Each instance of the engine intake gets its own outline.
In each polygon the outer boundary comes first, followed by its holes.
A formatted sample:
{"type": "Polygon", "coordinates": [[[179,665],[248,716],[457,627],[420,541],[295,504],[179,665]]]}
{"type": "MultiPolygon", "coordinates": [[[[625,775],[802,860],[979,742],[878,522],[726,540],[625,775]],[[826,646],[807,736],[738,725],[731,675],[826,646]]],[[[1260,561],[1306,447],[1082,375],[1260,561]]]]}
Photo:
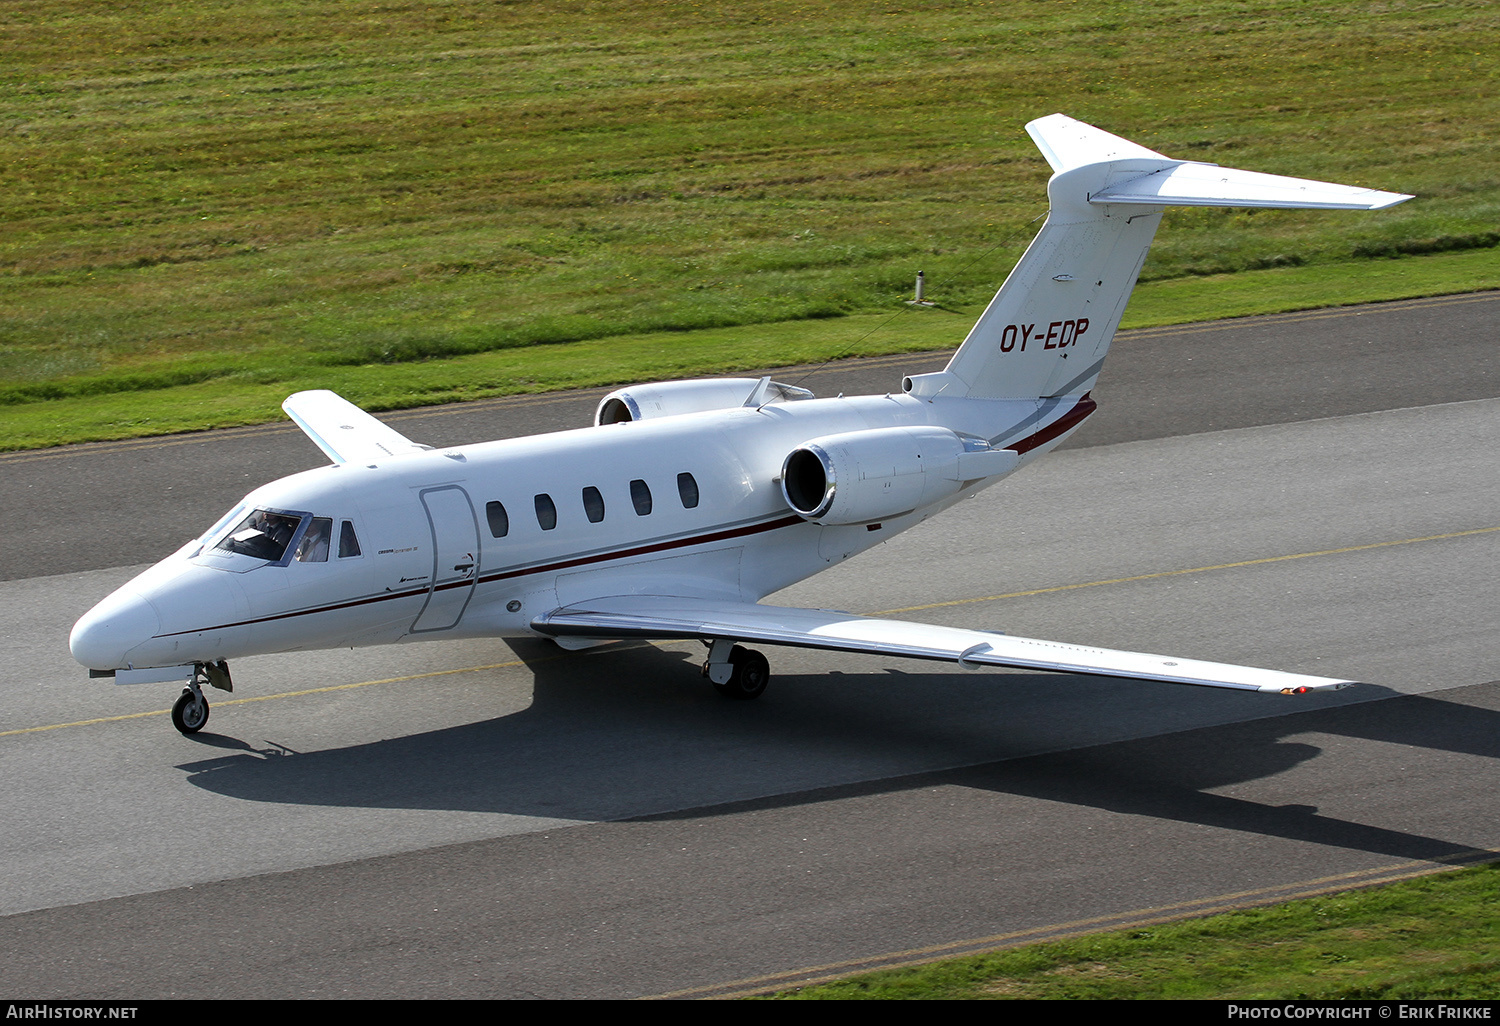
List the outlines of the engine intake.
{"type": "Polygon", "coordinates": [[[599,426],[775,402],[797,401],[814,398],[813,393],[805,389],[764,379],[742,378],[695,379],[638,385],[613,391],[603,398],[596,409],[595,424],[599,426]]]}
{"type": "Polygon", "coordinates": [[[784,460],[781,478],[782,494],[793,511],[809,521],[829,525],[869,523],[903,514],[957,493],[963,486],[961,459],[969,449],[962,437],[945,428],[920,426],[876,429],[821,436],[796,447],[784,460]]]}

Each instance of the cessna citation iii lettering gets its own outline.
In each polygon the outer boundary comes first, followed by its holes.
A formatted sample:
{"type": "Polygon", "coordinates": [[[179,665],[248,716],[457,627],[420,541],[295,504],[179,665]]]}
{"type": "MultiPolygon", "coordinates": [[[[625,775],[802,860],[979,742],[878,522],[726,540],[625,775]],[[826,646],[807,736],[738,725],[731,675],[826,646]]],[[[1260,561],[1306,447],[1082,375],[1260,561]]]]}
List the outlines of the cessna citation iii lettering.
{"type": "Polygon", "coordinates": [[[816,610],[762,606],[760,599],[875,545],[995,483],[1056,447],[1094,411],[1093,388],[1165,206],[1378,209],[1412,197],[1176,160],[1058,114],[1026,126],[1052,168],[1049,219],[943,371],[907,377],[894,395],[824,398],[765,378],[676,381],[617,390],[600,402],[594,427],[438,451],[413,442],[329,391],[298,392],[283,403],[286,411],[334,463],[259,487],[209,531],[102,600],[71,631],[71,654],[94,674],[123,683],[186,682],[172,717],[184,734],[200,730],[210,714],[202,686],[232,688],[227,660],[252,654],[476,636],[544,636],[571,650],[614,639],[701,639],[709,646],[704,675],[728,698],[755,699],[768,684],[768,661],[743,641],[953,661],[966,668],[1001,666],[1284,693],[1348,686],[1349,681],[816,610]]]}

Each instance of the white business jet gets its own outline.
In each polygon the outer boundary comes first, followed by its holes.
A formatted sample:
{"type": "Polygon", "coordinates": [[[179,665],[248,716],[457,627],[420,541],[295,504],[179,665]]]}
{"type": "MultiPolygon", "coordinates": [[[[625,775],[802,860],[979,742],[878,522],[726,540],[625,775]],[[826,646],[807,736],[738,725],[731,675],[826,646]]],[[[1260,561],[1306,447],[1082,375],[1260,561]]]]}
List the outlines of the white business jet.
{"type": "Polygon", "coordinates": [[[114,592],[80,620],[71,633],[71,654],[94,674],[123,683],[186,681],[172,718],[184,734],[201,730],[210,713],[201,685],[232,689],[227,659],[252,654],[478,636],[545,636],[572,650],[615,639],[701,639],[709,646],[704,675],[728,698],[755,699],[769,681],[768,661],[742,641],[952,661],[966,668],[1001,666],[1284,693],[1345,687],[1350,681],[760,603],[760,599],[889,538],[1012,474],[1063,442],[1096,408],[1090,394],[1166,205],[1377,210],[1411,196],[1178,161],[1064,116],[1051,115],[1026,126],[1053,169],[1046,223],[943,371],[907,377],[893,395],[826,398],[764,378],[679,381],[620,389],[602,399],[592,428],[438,450],[413,442],[329,391],[307,391],[287,398],[283,408],[334,463],[259,487],[209,531],[114,592]]]}

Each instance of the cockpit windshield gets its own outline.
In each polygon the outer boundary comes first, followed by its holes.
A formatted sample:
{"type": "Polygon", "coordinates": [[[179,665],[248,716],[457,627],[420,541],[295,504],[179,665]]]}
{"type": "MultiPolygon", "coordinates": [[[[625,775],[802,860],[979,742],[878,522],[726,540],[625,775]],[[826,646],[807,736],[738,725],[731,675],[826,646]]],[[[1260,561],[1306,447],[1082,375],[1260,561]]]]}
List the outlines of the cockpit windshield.
{"type": "Polygon", "coordinates": [[[273,562],[282,560],[297,530],[301,517],[257,509],[236,525],[214,548],[273,562]]]}

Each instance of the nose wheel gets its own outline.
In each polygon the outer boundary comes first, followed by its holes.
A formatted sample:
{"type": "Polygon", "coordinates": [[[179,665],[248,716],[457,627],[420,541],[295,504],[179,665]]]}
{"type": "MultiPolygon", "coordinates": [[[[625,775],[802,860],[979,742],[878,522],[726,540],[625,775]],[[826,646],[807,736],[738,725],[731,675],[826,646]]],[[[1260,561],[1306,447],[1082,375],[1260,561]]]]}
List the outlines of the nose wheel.
{"type": "Polygon", "coordinates": [[[233,692],[233,685],[227,663],[221,660],[213,663],[195,663],[193,676],[172,708],[172,721],[177,730],[185,735],[191,735],[202,729],[209,717],[209,706],[201,688],[206,684],[227,692],[233,692]]]}
{"type": "Polygon", "coordinates": [[[177,730],[185,735],[191,735],[201,730],[209,718],[210,708],[197,682],[195,681],[184,689],[172,708],[172,721],[177,730]]]}

